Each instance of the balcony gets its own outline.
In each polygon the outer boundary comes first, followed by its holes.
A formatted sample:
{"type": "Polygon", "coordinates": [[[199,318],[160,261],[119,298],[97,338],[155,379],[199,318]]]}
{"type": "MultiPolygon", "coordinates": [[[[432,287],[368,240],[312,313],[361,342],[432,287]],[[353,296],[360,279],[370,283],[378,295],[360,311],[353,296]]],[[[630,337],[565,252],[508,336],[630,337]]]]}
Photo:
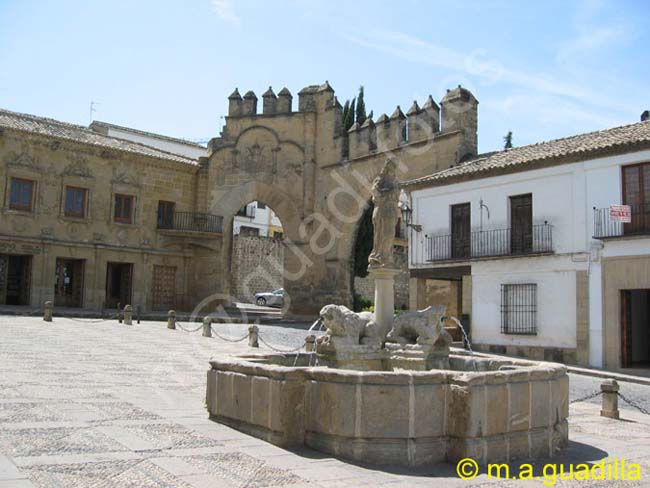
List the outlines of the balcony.
{"type": "Polygon", "coordinates": [[[552,225],[546,223],[533,226],[528,232],[514,231],[510,228],[484,231],[471,231],[469,239],[461,239],[455,238],[451,235],[429,236],[425,238],[422,262],[435,262],[457,260],[465,260],[483,258],[533,255],[553,252],[552,225]]]}
{"type": "Polygon", "coordinates": [[[637,236],[650,235],[650,203],[645,204],[631,205],[631,223],[624,223],[610,220],[610,208],[594,208],[594,232],[593,237],[597,239],[616,238],[630,236],[637,236]]]}
{"type": "Polygon", "coordinates": [[[221,216],[203,213],[189,212],[174,212],[170,215],[159,212],[157,222],[157,229],[162,230],[186,232],[219,233],[223,233],[223,217],[221,216]]]}

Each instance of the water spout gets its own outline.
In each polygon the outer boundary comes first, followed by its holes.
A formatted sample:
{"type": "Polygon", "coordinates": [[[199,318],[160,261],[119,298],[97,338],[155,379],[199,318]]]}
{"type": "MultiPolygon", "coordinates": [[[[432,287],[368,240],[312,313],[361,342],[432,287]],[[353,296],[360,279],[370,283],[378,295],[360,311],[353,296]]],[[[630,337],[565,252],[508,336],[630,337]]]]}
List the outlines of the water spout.
{"type": "Polygon", "coordinates": [[[460,320],[455,317],[451,316],[447,316],[446,319],[448,319],[452,321],[457,324],[461,331],[466,345],[469,352],[473,354],[473,352],[470,341],[467,334],[465,329],[462,324],[460,320]]]}

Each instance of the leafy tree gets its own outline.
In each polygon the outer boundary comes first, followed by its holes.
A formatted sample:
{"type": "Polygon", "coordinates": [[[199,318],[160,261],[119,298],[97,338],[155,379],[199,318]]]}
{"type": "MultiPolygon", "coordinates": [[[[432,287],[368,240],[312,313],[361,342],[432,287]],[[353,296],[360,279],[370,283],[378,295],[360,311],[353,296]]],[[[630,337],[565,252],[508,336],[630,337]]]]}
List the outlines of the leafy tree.
{"type": "Polygon", "coordinates": [[[504,149],[509,149],[513,147],[512,138],[512,131],[509,131],[505,137],[503,138],[504,140],[504,149]]]}

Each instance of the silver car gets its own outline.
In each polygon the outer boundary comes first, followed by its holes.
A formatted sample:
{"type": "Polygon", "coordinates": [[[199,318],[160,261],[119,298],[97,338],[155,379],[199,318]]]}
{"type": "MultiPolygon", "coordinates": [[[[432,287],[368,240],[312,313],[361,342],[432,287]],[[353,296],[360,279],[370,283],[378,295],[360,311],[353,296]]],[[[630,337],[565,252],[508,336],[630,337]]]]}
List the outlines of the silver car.
{"type": "Polygon", "coordinates": [[[283,307],[284,303],[284,298],[286,294],[285,290],[281,288],[269,293],[257,293],[255,296],[255,303],[259,306],[266,306],[283,307]]]}

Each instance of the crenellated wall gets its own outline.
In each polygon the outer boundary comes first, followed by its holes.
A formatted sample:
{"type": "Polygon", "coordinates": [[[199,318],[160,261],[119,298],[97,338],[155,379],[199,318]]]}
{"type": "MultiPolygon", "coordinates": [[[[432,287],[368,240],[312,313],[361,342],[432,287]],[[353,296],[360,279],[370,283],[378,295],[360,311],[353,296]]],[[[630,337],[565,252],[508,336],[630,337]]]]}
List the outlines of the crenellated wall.
{"type": "MultiPolygon", "coordinates": [[[[405,115],[399,106],[390,116],[382,115],[375,121],[368,119],[360,126],[356,124],[346,132],[342,125],[342,108],[332,87],[326,82],[322,85],[307,86],[298,92],[297,111],[290,91],[285,87],[276,95],[271,86],[263,93],[262,111],[258,112],[256,95],[250,90],[242,97],[237,89],[230,95],[228,115],[221,135],[209,142],[208,179],[206,200],[207,212],[225,216],[224,249],[232,248],[231,221],[238,209],[255,199],[269,205],[281,219],[289,245],[285,253],[285,287],[292,296],[290,314],[313,314],[322,305],[330,302],[352,304],[352,253],[358,222],[370,199],[371,183],[389,157],[399,162],[399,179],[416,178],[456,164],[477,152],[477,101],[469,91],[461,87],[448,91],[439,106],[430,95],[421,106],[415,101],[405,115]]],[[[224,269],[231,269],[232,255],[224,253],[224,269]]]]}

